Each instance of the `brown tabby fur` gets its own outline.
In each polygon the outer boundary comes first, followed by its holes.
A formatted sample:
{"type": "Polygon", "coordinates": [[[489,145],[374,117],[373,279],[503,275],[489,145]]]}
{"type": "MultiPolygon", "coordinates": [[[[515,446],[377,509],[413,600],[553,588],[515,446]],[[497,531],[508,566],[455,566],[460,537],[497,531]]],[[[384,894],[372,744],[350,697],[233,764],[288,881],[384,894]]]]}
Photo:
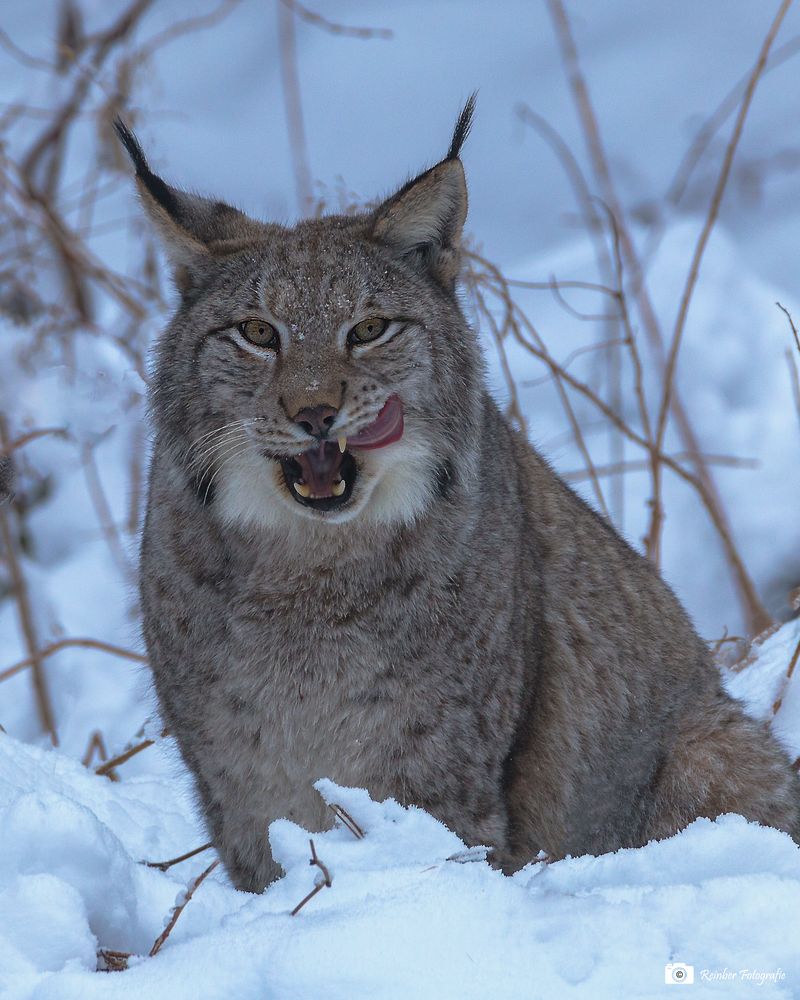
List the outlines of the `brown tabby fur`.
{"type": "Polygon", "coordinates": [[[214,842],[235,885],[255,892],[279,875],[267,842],[268,823],[285,815],[314,830],[329,822],[311,783],[322,776],[425,807],[471,844],[490,845],[507,871],[544,850],[554,856],[603,852],[670,835],[697,817],[733,812],[800,836],[800,789],[785,755],[764,724],[750,720],[721,687],[718,671],[679,603],[653,567],[568,487],[502,416],[485,388],[481,349],[458,304],[459,244],[468,201],[459,151],[470,125],[471,101],[460,118],[449,155],[372,212],[304,221],[291,228],[257,222],[226,205],[175,190],[152,173],[135,139],[120,123],[117,128],[135,163],[141,197],[165,240],[182,299],[160,342],[151,394],[155,436],[141,568],[145,636],[163,715],[193,776],[214,842]],[[353,451],[359,475],[346,505],[326,512],[304,507],[287,488],[279,460],[317,444],[295,417],[305,408],[327,406],[337,411],[330,434],[352,436],[371,423],[392,393],[404,402],[405,433],[399,442],[371,451],[353,451]],[[280,349],[255,354],[235,337],[236,325],[250,317],[273,324],[280,334],[280,349]],[[369,345],[347,346],[346,331],[370,315],[404,320],[393,334],[369,345]]]}

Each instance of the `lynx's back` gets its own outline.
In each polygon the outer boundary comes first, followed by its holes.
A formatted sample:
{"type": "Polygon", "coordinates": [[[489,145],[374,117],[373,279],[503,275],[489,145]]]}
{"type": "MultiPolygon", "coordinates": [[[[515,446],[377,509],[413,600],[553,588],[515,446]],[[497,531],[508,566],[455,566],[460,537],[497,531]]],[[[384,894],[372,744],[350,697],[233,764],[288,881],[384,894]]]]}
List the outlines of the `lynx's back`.
{"type": "Polygon", "coordinates": [[[554,855],[608,850],[672,833],[694,817],[732,810],[798,833],[798,784],[778,746],[723,693],[710,658],[679,604],[653,568],[578,498],[505,421],[485,388],[481,349],[460,308],[456,292],[467,197],[460,151],[472,119],[471,100],[459,119],[448,155],[369,213],[309,220],[291,228],[258,222],[222,203],[183,193],[154,175],[133,135],[120,124],[146,209],[164,237],[181,303],[158,346],[152,397],[155,439],[141,573],[145,636],[164,719],[190,768],[215,845],[237,886],[258,891],[279,874],[265,838],[269,822],[284,815],[313,828],[328,821],[311,785],[322,776],[429,809],[469,843],[492,845],[498,862],[513,869],[543,849],[554,855]]]}

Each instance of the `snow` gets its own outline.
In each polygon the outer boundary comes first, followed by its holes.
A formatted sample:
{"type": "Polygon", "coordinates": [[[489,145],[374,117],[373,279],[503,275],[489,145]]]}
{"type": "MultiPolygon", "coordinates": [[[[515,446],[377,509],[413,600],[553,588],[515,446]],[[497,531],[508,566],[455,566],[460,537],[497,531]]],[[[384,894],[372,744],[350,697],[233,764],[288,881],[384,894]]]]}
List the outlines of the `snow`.
{"type": "MultiPolygon", "coordinates": [[[[420,809],[371,800],[365,790],[342,788],[325,779],[315,785],[325,801],[343,808],[365,834],[361,840],[341,823],[326,831],[308,831],[287,820],[276,820],[267,831],[272,851],[287,873],[260,896],[235,891],[218,868],[196,889],[158,955],[145,957],[190,885],[214,857],[209,851],[164,871],[144,866],[142,860],[164,860],[204,843],[205,837],[180,778],[167,776],[110,782],[60,753],[37,748],[0,733],[0,827],[3,831],[0,883],[0,994],[10,1000],[108,997],[203,998],[388,997],[656,996],[663,985],[666,963],[692,964],[696,978],[733,969],[738,980],[703,981],[704,987],[738,997],[751,985],[742,971],[786,978],[769,983],[773,995],[792,997],[800,983],[800,952],[789,944],[800,934],[800,848],[786,835],[731,815],[697,822],[670,839],[608,855],[532,863],[510,878],[491,868],[481,850],[470,850],[444,825],[420,809]],[[127,971],[97,975],[95,952],[101,948],[133,953],[127,971]],[[293,917],[292,911],[323,878],[320,868],[310,865],[310,839],[331,880],[293,917]]],[[[779,681],[800,631],[794,622],[758,646],[755,660],[732,678],[752,680],[754,714],[764,714],[763,689],[779,681]]],[[[793,680],[782,711],[797,743],[800,739],[800,684],[793,680]]],[[[167,740],[149,753],[169,752],[167,740]]]]}
{"type": "MultiPolygon", "coordinates": [[[[320,781],[319,794],[345,808],[367,833],[361,841],[345,828],[311,832],[281,820],[265,832],[287,875],[259,897],[235,891],[219,866],[200,884],[156,957],[146,957],[177,903],[216,856],[207,851],[163,872],[141,863],[175,857],[207,841],[176,747],[162,734],[147,670],[139,662],[95,648],[69,646],[48,657],[44,670],[58,724],[59,748],[53,751],[41,732],[27,669],[0,683],[0,951],[0,998],[183,997],[605,997],[661,995],[666,963],[693,964],[696,991],[750,997],[762,976],[769,996],[800,996],[800,857],[789,837],[730,816],[697,823],[667,841],[605,856],[532,864],[510,879],[427,814],[320,781]],[[96,731],[112,756],[145,737],[155,744],[122,765],[115,783],[79,763],[96,731]],[[128,972],[96,973],[98,948],[132,953],[128,972]],[[324,876],[310,861],[310,839],[332,878],[293,918],[291,911],[324,876]]],[[[573,195],[556,160],[513,112],[520,99],[548,115],[587,166],[544,6],[516,0],[496,10],[474,0],[362,4],[341,0],[323,13],[347,23],[390,27],[394,39],[365,42],[298,26],[300,69],[312,171],[330,204],[373,198],[441,155],[465,95],[479,87],[478,120],[464,152],[470,188],[470,238],[518,280],[598,279],[590,243],[576,224],[573,195]]],[[[787,591],[800,582],[800,438],[785,356],[790,339],[776,300],[800,317],[796,283],[798,105],[800,77],[788,62],[762,80],[694,296],[678,368],[678,384],[705,450],[750,460],[743,468],[714,468],[737,542],[770,611],[788,618],[787,591]]],[[[132,331],[109,301],[98,297],[96,325],[72,336],[73,361],[65,363],[60,338],[38,337],[0,315],[0,407],[18,434],[34,426],[65,429],[29,443],[19,454],[18,487],[38,499],[27,513],[23,563],[42,645],[81,636],[142,654],[135,580],[137,537],[131,530],[131,454],[145,427],[145,384],[131,356],[148,348],[164,317],[157,307],[132,331]],[[91,448],[122,550],[111,550],[100,524],[84,459],[91,448]]],[[[725,0],[680,0],[635,11],[622,0],[569,8],[623,202],[640,221],[652,212],[696,126],[752,63],[771,12],[756,4],[732,17],[725,0]]],[[[257,215],[285,221],[295,212],[272,8],[244,0],[226,21],[164,49],[134,87],[140,137],[167,179],[224,197],[257,215]]],[[[717,537],[689,487],[667,475],[663,572],[709,640],[744,628],[717,537]]],[[[724,683],[755,717],[767,719],[792,760],[800,756],[800,664],[786,684],[800,636],[797,618],[757,640],[744,663],[723,668],[724,683]]],[[[717,141],[681,207],[670,216],[648,272],[658,319],[670,331],[721,150],[717,141]]],[[[510,341],[506,346],[531,437],[563,474],[583,466],[551,384],[541,382],[542,365],[510,341]]],[[[547,290],[514,292],[559,360],[597,341],[603,326],[570,317],[547,290]]],[[[0,84],[4,100],[52,107],[66,82],[27,74],[2,50],[0,84]]],[[[56,4],[47,2],[34,19],[25,5],[7,5],[2,26],[27,52],[50,54],[56,4]]],[[[146,230],[138,221],[96,235],[92,251],[125,274],[139,266],[146,230]]],[[[647,473],[627,474],[615,523],[636,546],[646,527],[647,473]]],[[[11,601],[0,599],[0,671],[28,656],[11,601]]],[[[131,185],[122,178],[98,209],[98,224],[139,217],[131,185]]],[[[99,140],[89,119],[75,126],[84,141],[69,148],[69,180],[77,187],[99,140]]],[[[588,406],[575,401],[595,463],[611,461],[608,435],[588,406]]],[[[174,0],[160,0],[145,19],[144,37],[186,15],[174,0]]],[[[591,293],[571,291],[570,304],[594,314],[609,306],[591,293]]],[[[570,369],[596,385],[596,358],[586,353],[570,369]]],[[[507,393],[488,337],[491,384],[501,400],[507,393]]],[[[85,0],[92,19],[107,24],[108,4],[85,0]]],[[[800,25],[795,7],[779,39],[791,39],[800,25]]],[[[644,245],[648,233],[634,222],[634,237],[644,245]]],[[[574,486],[594,502],[585,480],[574,486]]]]}

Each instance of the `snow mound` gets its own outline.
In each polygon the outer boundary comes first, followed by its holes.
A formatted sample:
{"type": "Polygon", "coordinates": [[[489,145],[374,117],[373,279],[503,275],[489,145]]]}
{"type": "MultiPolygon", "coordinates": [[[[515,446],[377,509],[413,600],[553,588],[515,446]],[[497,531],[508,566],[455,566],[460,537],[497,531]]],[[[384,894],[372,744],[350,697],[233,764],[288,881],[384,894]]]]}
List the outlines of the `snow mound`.
{"type": "MultiPolygon", "coordinates": [[[[532,863],[511,878],[491,868],[482,849],[467,850],[457,836],[420,808],[372,801],[366,791],[319,780],[315,787],[329,805],[345,812],[326,832],[311,831],[281,819],[264,831],[286,875],[260,896],[235,891],[217,866],[186,902],[188,889],[215,858],[210,850],[163,871],[141,863],[178,856],[207,840],[178,777],[163,776],[167,769],[115,783],[91,773],[72,758],[0,735],[0,996],[11,1000],[110,997],[201,998],[430,997],[648,997],[660,995],[668,963],[693,965],[696,987],[730,997],[746,996],[762,980],[773,996],[796,997],[800,988],[800,952],[790,944],[800,936],[800,849],[788,836],[732,815],[697,822],[668,840],[603,856],[532,863]],[[126,972],[96,972],[99,949],[131,953],[126,972]],[[150,949],[179,903],[187,902],[157,955],[149,958],[150,949]]],[[[800,730],[797,679],[786,685],[787,667],[800,634],[800,623],[793,621],[755,646],[749,664],[725,677],[729,688],[755,716],[768,717],[779,693],[785,742],[796,747],[800,730]]]]}

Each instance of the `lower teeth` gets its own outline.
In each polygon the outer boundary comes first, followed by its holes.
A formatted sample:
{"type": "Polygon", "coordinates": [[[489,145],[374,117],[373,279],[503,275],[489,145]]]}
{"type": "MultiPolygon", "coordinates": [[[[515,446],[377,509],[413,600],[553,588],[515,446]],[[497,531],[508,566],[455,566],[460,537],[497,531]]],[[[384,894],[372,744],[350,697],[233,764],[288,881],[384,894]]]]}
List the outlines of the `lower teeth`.
{"type": "MultiPolygon", "coordinates": [[[[307,484],[294,481],[293,488],[302,498],[322,499],[318,497],[311,497],[311,492],[310,488],[307,484]]],[[[336,497],[342,496],[346,488],[346,481],[340,480],[333,484],[331,488],[332,495],[336,497]]]]}

